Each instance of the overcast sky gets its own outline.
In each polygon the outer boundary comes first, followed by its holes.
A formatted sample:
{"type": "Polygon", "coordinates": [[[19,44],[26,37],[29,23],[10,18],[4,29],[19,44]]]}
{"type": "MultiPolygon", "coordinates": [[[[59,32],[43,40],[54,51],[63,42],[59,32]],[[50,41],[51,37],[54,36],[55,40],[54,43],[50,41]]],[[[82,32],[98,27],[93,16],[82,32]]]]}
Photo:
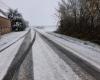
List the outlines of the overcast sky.
{"type": "Polygon", "coordinates": [[[56,23],[56,17],[55,16],[56,10],[54,9],[58,7],[58,1],[60,0],[1,0],[8,5],[10,7],[15,9],[18,8],[18,11],[22,13],[25,19],[29,21],[31,25],[55,25],[56,23]]]}

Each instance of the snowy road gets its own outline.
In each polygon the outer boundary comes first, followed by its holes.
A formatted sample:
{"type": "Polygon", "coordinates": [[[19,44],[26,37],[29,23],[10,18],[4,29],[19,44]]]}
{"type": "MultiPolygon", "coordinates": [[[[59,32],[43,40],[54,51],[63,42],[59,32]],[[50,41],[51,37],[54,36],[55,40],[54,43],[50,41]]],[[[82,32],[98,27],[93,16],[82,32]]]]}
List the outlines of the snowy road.
{"type": "Polygon", "coordinates": [[[18,51],[24,39],[23,37],[22,39],[17,42],[5,50],[0,53],[0,80],[2,80],[2,79],[6,74],[10,66],[18,51]]]}
{"type": "MultiPolygon", "coordinates": [[[[87,47],[87,48],[83,46],[76,43],[71,42],[55,36],[47,33],[40,30],[38,30],[41,35],[42,33],[41,37],[43,38],[45,39],[43,39],[45,43],[47,43],[51,49],[55,52],[55,54],[59,55],[60,59],[61,59],[68,65],[70,65],[70,67],[75,74],[77,74],[80,79],[83,80],[98,80],[100,79],[99,74],[100,76],[100,63],[99,65],[100,54],[99,54],[100,52],[97,50],[98,51],[94,50],[93,50],[87,47]]],[[[51,51],[48,48],[46,49],[45,47],[44,49],[46,52],[47,53],[51,51]],[[49,50],[47,51],[46,51],[47,49],[49,50]]],[[[42,44],[44,42],[39,42],[42,44]]],[[[76,80],[78,79],[73,78],[76,80]]],[[[43,49],[43,47],[41,48],[43,49]]],[[[42,53],[41,51],[40,53],[42,53]]],[[[48,59],[47,61],[49,61],[48,59]]],[[[66,67],[65,69],[67,69],[66,67]]],[[[72,78],[71,80],[73,80],[72,78]]]]}
{"type": "Polygon", "coordinates": [[[34,80],[81,80],[72,70],[70,67],[71,66],[69,66],[55,53],[50,46],[43,41],[37,33],[36,42],[34,44],[33,49],[32,47],[33,53],[33,57],[34,69],[33,73],[34,71],[34,80]]]}
{"type": "MultiPolygon", "coordinates": [[[[0,80],[16,80],[17,77],[19,79],[17,80],[22,80],[22,79],[26,80],[23,78],[28,78],[28,80],[32,80],[33,79],[29,79],[29,78],[33,72],[29,72],[33,70],[29,69],[32,67],[32,62],[29,61],[32,61],[31,54],[32,56],[32,52],[30,51],[33,51],[29,48],[31,48],[30,45],[32,41],[31,36],[31,32],[29,31],[26,35],[26,30],[25,32],[21,32],[20,35],[21,36],[23,37],[21,38],[16,37],[18,38],[18,41],[17,41],[4,50],[0,52],[0,80]],[[27,71],[27,75],[26,73],[27,76],[25,76],[24,70],[25,71],[27,71]],[[20,75],[24,74],[23,76],[20,75]],[[21,35],[24,34],[23,36],[21,35]],[[19,75],[16,75],[17,74],[19,75]]],[[[34,31],[33,34],[34,36],[34,31]]],[[[15,41],[15,38],[14,39],[15,41]]]]}
{"type": "Polygon", "coordinates": [[[82,45],[79,41],[79,43],[75,41],[75,44],[74,41],[70,40],[71,38],[68,40],[61,38],[61,34],[60,37],[50,34],[47,33],[39,30],[35,31],[32,28],[30,33],[30,31],[25,35],[25,32],[21,33],[24,34],[25,36],[12,45],[3,51],[2,50],[2,54],[0,54],[0,80],[39,80],[100,80],[100,59],[99,61],[100,56],[99,52],[99,48],[94,50],[91,49],[87,47],[87,48],[83,46],[82,45]],[[6,77],[3,79],[4,75],[6,77]],[[36,31],[36,35],[35,33],[36,31]]]}

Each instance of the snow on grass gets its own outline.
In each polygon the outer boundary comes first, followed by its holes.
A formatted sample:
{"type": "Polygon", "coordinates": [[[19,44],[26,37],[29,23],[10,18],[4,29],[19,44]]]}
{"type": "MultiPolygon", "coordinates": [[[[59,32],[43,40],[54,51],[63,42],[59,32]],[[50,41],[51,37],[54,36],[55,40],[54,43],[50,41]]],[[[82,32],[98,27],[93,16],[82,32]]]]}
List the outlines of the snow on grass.
{"type": "Polygon", "coordinates": [[[75,38],[69,37],[71,36],[66,36],[61,34],[53,33],[48,33],[50,34],[60,38],[68,41],[72,43],[80,45],[86,48],[88,48],[98,52],[100,52],[100,46],[94,43],[92,43],[89,41],[85,41],[75,38]]]}

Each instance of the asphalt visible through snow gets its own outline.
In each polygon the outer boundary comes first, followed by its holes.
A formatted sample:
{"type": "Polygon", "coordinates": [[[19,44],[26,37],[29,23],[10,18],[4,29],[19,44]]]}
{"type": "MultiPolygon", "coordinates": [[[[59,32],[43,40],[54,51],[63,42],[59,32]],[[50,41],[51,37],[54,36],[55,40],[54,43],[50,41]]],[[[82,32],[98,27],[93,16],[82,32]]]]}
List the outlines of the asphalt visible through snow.
{"type": "Polygon", "coordinates": [[[31,44],[32,46],[31,37],[31,32],[29,32],[26,36],[26,37],[19,51],[20,58],[19,62],[21,63],[18,69],[15,73],[14,75],[13,80],[33,80],[33,66],[32,55],[32,51],[31,44]],[[30,47],[30,48],[29,49],[29,47],[30,47]],[[23,55],[20,55],[21,54],[23,55]]]}
{"type": "Polygon", "coordinates": [[[93,73],[91,67],[89,70],[89,66],[84,65],[84,62],[81,61],[76,57],[70,54],[72,53],[64,49],[47,38],[39,33],[39,32],[34,33],[36,32],[34,30],[30,30],[25,36],[25,38],[22,43],[15,57],[11,63],[11,64],[3,80],[100,80],[99,73],[97,73],[91,74],[93,73]]]}
{"type": "MultiPolygon", "coordinates": [[[[90,74],[91,73],[91,71],[89,71],[87,72],[87,70],[89,70],[89,69],[85,69],[85,68],[89,68],[86,65],[84,65],[84,61],[82,65],[81,61],[79,59],[77,59],[78,58],[72,55],[69,55],[72,54],[71,52],[68,51],[63,49],[63,48],[58,45],[54,43],[50,40],[42,35],[43,35],[39,34],[40,36],[52,49],[55,52],[55,54],[57,54],[60,57],[60,59],[64,60],[65,63],[70,66],[70,67],[73,70],[73,72],[75,72],[76,75],[80,78],[80,80],[100,80],[97,78],[94,77],[93,75],[90,74]],[[84,67],[83,67],[84,66],[84,67]],[[86,67],[85,66],[86,66],[86,67]]],[[[74,78],[74,79],[71,80],[78,80],[74,78]]],[[[62,66],[63,67],[63,66],[62,66]]],[[[63,68],[64,69],[64,68],[63,68]]],[[[65,69],[66,70],[66,69],[65,69]]],[[[96,73],[95,74],[96,74],[96,73]]],[[[67,75],[66,75],[67,76],[67,75]]],[[[98,76],[98,75],[97,75],[98,76]]],[[[69,79],[68,80],[69,80],[69,79]]]]}
{"type": "Polygon", "coordinates": [[[32,40],[31,37],[31,31],[29,31],[25,36],[25,37],[19,49],[12,62],[11,63],[11,64],[6,74],[3,79],[4,80],[33,80],[33,68],[32,53],[32,49],[31,48],[35,40],[35,36],[32,40]]]}

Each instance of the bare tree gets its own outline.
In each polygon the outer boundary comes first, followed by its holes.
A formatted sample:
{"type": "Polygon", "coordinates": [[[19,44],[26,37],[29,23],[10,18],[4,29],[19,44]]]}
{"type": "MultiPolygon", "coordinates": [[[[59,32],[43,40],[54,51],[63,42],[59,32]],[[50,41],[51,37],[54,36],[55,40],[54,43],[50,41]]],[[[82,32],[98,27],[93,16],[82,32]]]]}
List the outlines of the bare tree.
{"type": "Polygon", "coordinates": [[[75,36],[80,38],[93,39],[93,38],[96,39],[98,39],[96,38],[100,39],[100,36],[97,35],[100,35],[100,0],[62,0],[59,4],[59,8],[58,12],[59,12],[60,25],[58,29],[59,32],[67,35],[75,36]]]}

